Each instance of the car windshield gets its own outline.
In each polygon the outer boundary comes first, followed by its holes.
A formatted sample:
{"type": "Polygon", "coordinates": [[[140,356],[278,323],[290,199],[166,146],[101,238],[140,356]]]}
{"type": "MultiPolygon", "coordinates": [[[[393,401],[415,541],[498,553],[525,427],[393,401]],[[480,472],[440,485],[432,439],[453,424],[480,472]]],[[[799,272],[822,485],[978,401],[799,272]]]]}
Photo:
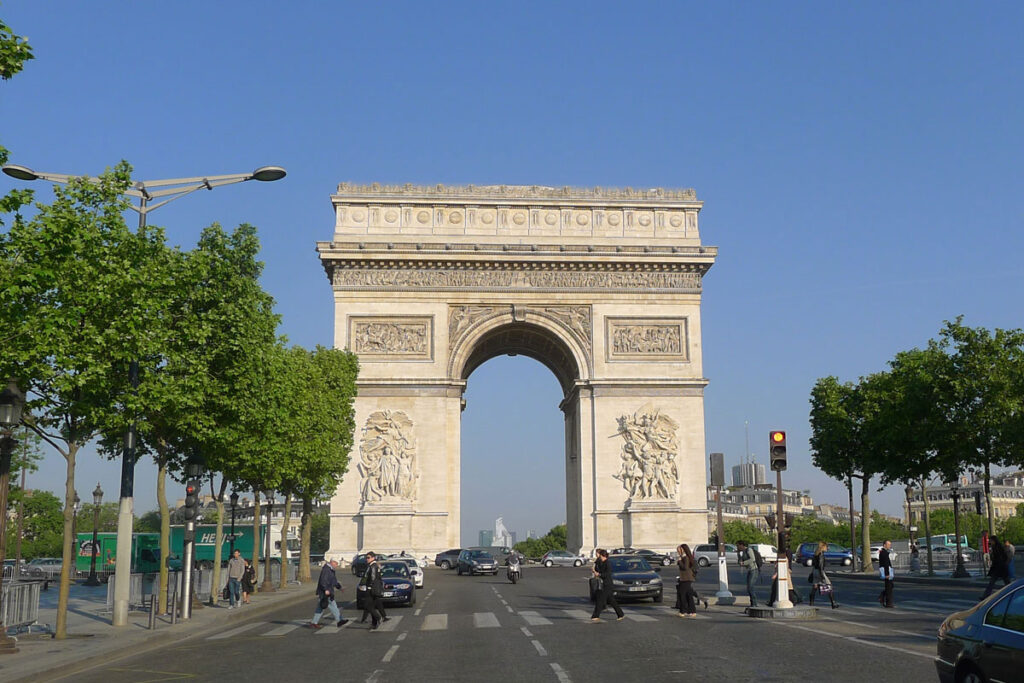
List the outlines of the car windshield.
{"type": "Polygon", "coordinates": [[[389,562],[382,564],[382,578],[408,578],[409,574],[408,565],[404,562],[389,562]]]}
{"type": "Polygon", "coordinates": [[[493,558],[488,552],[482,551],[473,551],[469,554],[471,559],[482,560],[493,560],[493,558]]]}
{"type": "Polygon", "coordinates": [[[630,558],[618,557],[614,557],[609,559],[612,572],[629,572],[652,571],[651,567],[647,560],[641,557],[630,558]]]}

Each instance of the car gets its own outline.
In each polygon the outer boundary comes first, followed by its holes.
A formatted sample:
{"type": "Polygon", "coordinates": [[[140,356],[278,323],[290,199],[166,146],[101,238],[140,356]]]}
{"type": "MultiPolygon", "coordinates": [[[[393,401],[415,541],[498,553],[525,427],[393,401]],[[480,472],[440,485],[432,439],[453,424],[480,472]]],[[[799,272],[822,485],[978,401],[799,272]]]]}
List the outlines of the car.
{"type": "Polygon", "coordinates": [[[577,567],[581,566],[587,562],[587,558],[581,555],[577,555],[564,550],[551,550],[541,557],[540,562],[544,567],[561,566],[572,566],[577,567]]]}
{"type": "Polygon", "coordinates": [[[629,547],[619,547],[621,548],[616,548],[609,551],[609,555],[625,554],[629,554],[634,553],[636,549],[629,547]]]}
{"type": "Polygon", "coordinates": [[[1024,579],[1018,579],[969,609],[953,613],[945,619],[938,630],[936,668],[940,680],[946,683],[972,681],[1003,681],[1020,680],[1020,674],[1024,667],[1024,579]]]}
{"type": "MultiPolygon", "coordinates": [[[[955,564],[956,551],[955,547],[941,546],[932,546],[933,556],[933,560],[937,560],[942,563],[955,564]]],[[[963,562],[970,562],[972,558],[973,549],[961,547],[961,557],[963,562]]]]}
{"type": "Polygon", "coordinates": [[[488,573],[493,575],[497,574],[499,565],[493,556],[488,551],[467,549],[462,551],[459,555],[457,563],[457,571],[458,575],[468,574],[470,575],[488,573]]]}
{"type": "Polygon", "coordinates": [[[48,578],[53,578],[59,575],[62,570],[63,562],[61,558],[35,558],[28,563],[30,567],[36,567],[42,571],[48,578]]]}
{"type": "Polygon", "coordinates": [[[424,584],[424,571],[418,564],[415,558],[407,557],[394,557],[388,561],[402,562],[406,564],[409,568],[410,575],[414,582],[416,588],[422,588],[424,584]]]}
{"type": "MultiPolygon", "coordinates": [[[[411,575],[409,566],[405,561],[393,560],[387,560],[379,563],[381,568],[381,573],[384,589],[382,600],[385,604],[403,604],[411,607],[416,602],[415,585],[411,575]]],[[[369,587],[361,582],[357,587],[356,607],[360,610],[364,609],[368,598],[369,587]]]]}
{"type": "MultiPolygon", "coordinates": [[[[717,564],[718,560],[718,550],[716,544],[703,544],[695,546],[692,550],[692,553],[699,567],[706,567],[712,564],[717,564]]],[[[737,549],[733,544],[727,543],[723,544],[726,561],[726,564],[738,564],[737,549]]]]}
{"type": "MultiPolygon", "coordinates": [[[[848,566],[852,565],[853,559],[853,554],[849,549],[834,543],[827,543],[827,549],[824,553],[826,565],[831,564],[836,564],[844,566],[848,566]]],[[[794,554],[795,561],[808,567],[811,567],[813,563],[813,558],[818,546],[818,542],[806,542],[800,544],[797,550],[794,554]]]]}
{"type": "Polygon", "coordinates": [[[778,551],[776,547],[768,544],[761,543],[759,544],[751,544],[751,548],[755,548],[761,556],[764,563],[777,563],[778,557],[778,551]]]}
{"type": "MultiPolygon", "coordinates": [[[[633,555],[611,555],[608,560],[613,584],[613,592],[617,599],[629,598],[633,599],[650,598],[657,603],[663,602],[663,583],[657,569],[653,568],[644,557],[633,555]]],[[[597,593],[592,590],[590,594],[590,600],[595,602],[597,593]]]]}
{"type": "MultiPolygon", "coordinates": [[[[17,578],[22,579],[43,579],[47,577],[41,567],[27,564],[23,559],[18,566],[17,578]]],[[[4,565],[3,577],[6,579],[14,578],[14,569],[17,559],[4,559],[4,565]]]]}
{"type": "Polygon", "coordinates": [[[464,549],[459,548],[457,549],[451,549],[437,554],[434,561],[434,564],[442,569],[448,570],[456,566],[459,555],[464,549]]]}
{"type": "Polygon", "coordinates": [[[634,550],[630,554],[643,557],[653,566],[656,565],[667,566],[673,564],[673,557],[669,554],[659,553],[655,551],[646,549],[634,550]]]}

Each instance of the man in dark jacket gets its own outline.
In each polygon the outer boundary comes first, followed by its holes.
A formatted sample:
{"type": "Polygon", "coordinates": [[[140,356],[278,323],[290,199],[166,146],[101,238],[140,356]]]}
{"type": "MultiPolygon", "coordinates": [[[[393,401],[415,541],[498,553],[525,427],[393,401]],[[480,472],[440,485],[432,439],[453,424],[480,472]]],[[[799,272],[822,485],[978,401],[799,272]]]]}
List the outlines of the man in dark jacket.
{"type": "Polygon", "coordinates": [[[315,629],[321,628],[320,621],[324,609],[329,608],[339,628],[349,621],[342,619],[340,609],[336,601],[336,591],[343,589],[336,576],[337,560],[332,560],[324,564],[320,573],[316,590],[317,604],[310,626],[315,629]]]}
{"type": "Polygon", "coordinates": [[[369,551],[366,555],[367,563],[367,569],[362,580],[368,588],[364,597],[364,610],[369,612],[372,620],[370,631],[376,631],[382,621],[389,621],[383,612],[383,594],[384,588],[381,568],[374,553],[369,551]]]}
{"type": "Polygon", "coordinates": [[[894,577],[893,568],[890,556],[890,551],[893,543],[889,540],[886,540],[879,552],[879,565],[880,575],[884,582],[884,587],[879,596],[879,602],[886,608],[894,608],[894,599],[893,595],[894,587],[894,577]]]}

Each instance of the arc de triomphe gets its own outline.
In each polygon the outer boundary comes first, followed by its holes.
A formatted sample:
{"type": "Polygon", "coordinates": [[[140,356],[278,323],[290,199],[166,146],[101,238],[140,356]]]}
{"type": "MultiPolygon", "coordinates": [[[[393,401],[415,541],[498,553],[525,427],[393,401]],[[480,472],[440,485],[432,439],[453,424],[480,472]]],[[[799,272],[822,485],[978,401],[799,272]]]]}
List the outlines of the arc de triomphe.
{"type": "Polygon", "coordinates": [[[569,550],[588,552],[599,546],[674,548],[679,542],[704,543],[707,534],[704,423],[700,310],[702,277],[713,264],[718,250],[701,245],[697,220],[702,205],[692,190],[577,189],[528,186],[359,186],[343,183],[332,197],[336,218],[333,240],[316,246],[335,295],[335,346],[356,352],[360,360],[354,444],[349,470],[331,501],[330,557],[348,558],[358,550],[411,550],[418,556],[460,546],[460,436],[463,393],[472,370],[496,355],[524,354],[550,367],[564,391],[566,514],[569,550]]]}

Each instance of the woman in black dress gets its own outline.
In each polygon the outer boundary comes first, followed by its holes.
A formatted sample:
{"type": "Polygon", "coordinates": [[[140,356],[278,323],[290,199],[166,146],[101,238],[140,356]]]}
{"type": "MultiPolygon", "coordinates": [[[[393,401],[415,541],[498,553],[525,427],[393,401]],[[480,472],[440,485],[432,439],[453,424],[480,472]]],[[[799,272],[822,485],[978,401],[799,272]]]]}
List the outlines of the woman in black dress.
{"type": "Polygon", "coordinates": [[[595,608],[592,615],[592,622],[601,622],[600,615],[607,605],[613,608],[619,621],[624,619],[624,613],[615,598],[613,585],[607,550],[599,548],[596,552],[597,558],[592,570],[595,577],[600,578],[602,586],[595,596],[595,608]]]}

